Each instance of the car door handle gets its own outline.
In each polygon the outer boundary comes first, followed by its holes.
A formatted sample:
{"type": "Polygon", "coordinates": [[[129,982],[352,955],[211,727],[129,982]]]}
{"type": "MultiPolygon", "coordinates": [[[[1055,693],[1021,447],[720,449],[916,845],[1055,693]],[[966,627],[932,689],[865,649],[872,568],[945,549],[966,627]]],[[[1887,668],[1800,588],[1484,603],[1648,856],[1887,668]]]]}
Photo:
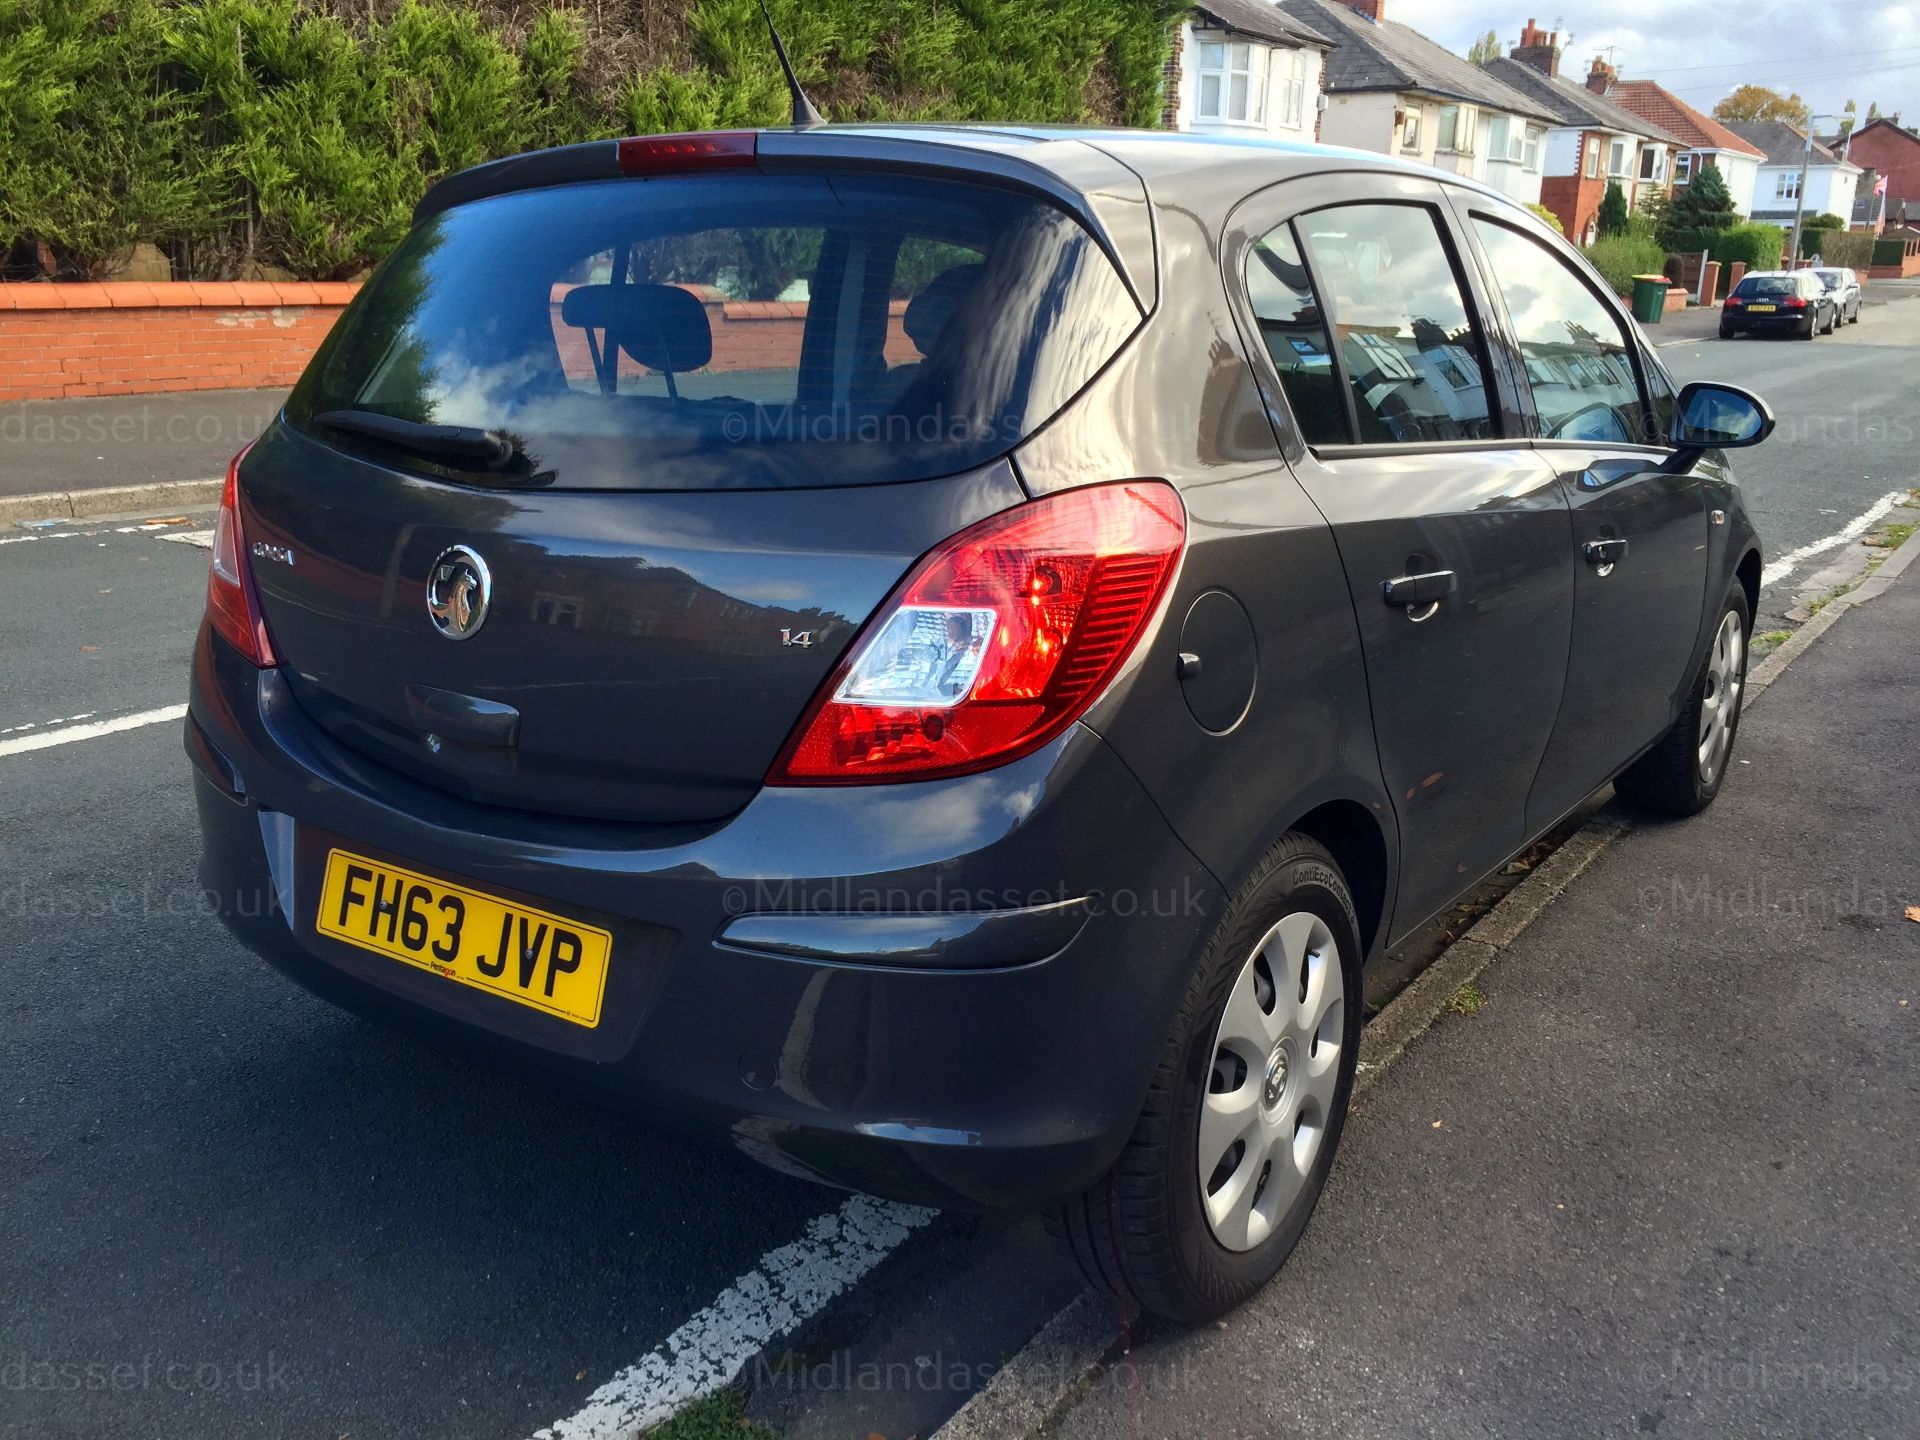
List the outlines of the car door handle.
{"type": "Polygon", "coordinates": [[[1386,604],[1406,609],[1409,618],[1418,622],[1429,618],[1437,611],[1440,601],[1456,588],[1456,575],[1451,569],[1400,576],[1382,582],[1382,595],[1386,604]]]}
{"type": "Polygon", "coordinates": [[[1586,542],[1583,552],[1586,561],[1600,570],[1602,574],[1610,570],[1612,566],[1625,558],[1628,550],[1628,541],[1624,539],[1606,539],[1586,542]]]}

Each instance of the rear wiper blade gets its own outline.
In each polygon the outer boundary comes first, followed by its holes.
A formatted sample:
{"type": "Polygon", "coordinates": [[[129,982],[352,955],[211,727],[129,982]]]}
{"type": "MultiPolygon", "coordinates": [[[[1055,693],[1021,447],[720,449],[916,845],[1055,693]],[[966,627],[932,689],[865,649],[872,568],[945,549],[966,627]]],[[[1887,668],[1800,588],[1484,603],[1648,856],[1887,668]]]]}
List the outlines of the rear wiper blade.
{"type": "Polygon", "coordinates": [[[313,417],[314,423],[339,431],[366,436],[421,455],[493,468],[505,465],[519,453],[518,442],[498,431],[466,426],[423,423],[366,410],[342,409],[321,412],[313,417]]]}

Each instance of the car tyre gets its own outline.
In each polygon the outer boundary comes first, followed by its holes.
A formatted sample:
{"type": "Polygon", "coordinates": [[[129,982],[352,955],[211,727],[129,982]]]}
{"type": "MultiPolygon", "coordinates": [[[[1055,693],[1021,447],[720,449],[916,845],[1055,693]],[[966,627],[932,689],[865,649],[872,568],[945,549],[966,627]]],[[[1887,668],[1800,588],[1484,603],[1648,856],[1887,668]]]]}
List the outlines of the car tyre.
{"type": "Polygon", "coordinates": [[[1719,338],[1723,340],[1728,340],[1734,338],[1735,333],[1732,327],[1723,321],[1719,327],[1719,338]]]}
{"type": "Polygon", "coordinates": [[[1615,792],[1622,801],[1645,812],[1688,817],[1706,809],[1717,795],[1729,767],[1746,689],[1747,644],[1752,623],[1745,590],[1736,582],[1720,610],[1686,708],[1665,736],[1615,780],[1615,792]]]}
{"type": "Polygon", "coordinates": [[[1144,1310],[1185,1324],[1217,1318],[1252,1296],[1280,1269],[1302,1234],[1320,1195],[1340,1140],[1356,1068],[1362,1020],[1360,940],[1350,888],[1332,856],[1312,838],[1289,832],[1268,851],[1232,901],[1198,961],[1153,1075],[1144,1107],[1122,1154],[1106,1176],[1047,1217],[1048,1230],[1093,1287],[1144,1310]]]}

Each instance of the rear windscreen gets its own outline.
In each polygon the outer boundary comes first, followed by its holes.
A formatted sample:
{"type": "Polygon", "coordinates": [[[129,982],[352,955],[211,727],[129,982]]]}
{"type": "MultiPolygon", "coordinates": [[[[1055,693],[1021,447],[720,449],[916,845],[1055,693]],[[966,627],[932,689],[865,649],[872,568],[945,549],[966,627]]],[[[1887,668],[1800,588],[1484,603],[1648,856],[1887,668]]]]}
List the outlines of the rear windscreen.
{"type": "Polygon", "coordinates": [[[332,332],[289,401],[289,419],[334,443],[373,448],[392,463],[434,471],[438,464],[315,424],[314,417],[340,409],[494,431],[517,446],[514,480],[572,488],[700,489],[835,485],[933,477],[978,464],[1006,450],[1057,412],[1123,344],[1142,316],[1107,254],[1071,216],[1041,201],[994,188],[897,176],[719,174],[556,187],[496,196],[435,215],[418,226],[378,270],[332,332]]]}
{"type": "Polygon", "coordinates": [[[1743,296],[1791,296],[1799,293],[1799,280],[1792,276],[1769,276],[1765,277],[1747,277],[1742,280],[1735,292],[1743,296]]]}

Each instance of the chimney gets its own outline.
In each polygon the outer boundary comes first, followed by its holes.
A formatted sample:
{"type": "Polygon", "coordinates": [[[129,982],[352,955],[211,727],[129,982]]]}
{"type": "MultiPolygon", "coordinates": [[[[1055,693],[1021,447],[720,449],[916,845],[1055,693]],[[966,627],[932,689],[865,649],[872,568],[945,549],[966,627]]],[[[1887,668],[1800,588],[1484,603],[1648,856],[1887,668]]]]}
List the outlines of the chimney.
{"type": "Polygon", "coordinates": [[[1602,55],[1593,58],[1591,69],[1586,79],[1586,88],[1596,94],[1604,96],[1616,76],[1616,69],[1606,61],[1602,55]]]}
{"type": "Polygon", "coordinates": [[[1538,30],[1534,19],[1528,18],[1517,45],[1509,52],[1511,58],[1531,67],[1550,78],[1558,76],[1560,52],[1557,33],[1538,30]]]}
{"type": "Polygon", "coordinates": [[[1384,22],[1385,0],[1343,0],[1348,7],[1376,24],[1384,22]]]}

